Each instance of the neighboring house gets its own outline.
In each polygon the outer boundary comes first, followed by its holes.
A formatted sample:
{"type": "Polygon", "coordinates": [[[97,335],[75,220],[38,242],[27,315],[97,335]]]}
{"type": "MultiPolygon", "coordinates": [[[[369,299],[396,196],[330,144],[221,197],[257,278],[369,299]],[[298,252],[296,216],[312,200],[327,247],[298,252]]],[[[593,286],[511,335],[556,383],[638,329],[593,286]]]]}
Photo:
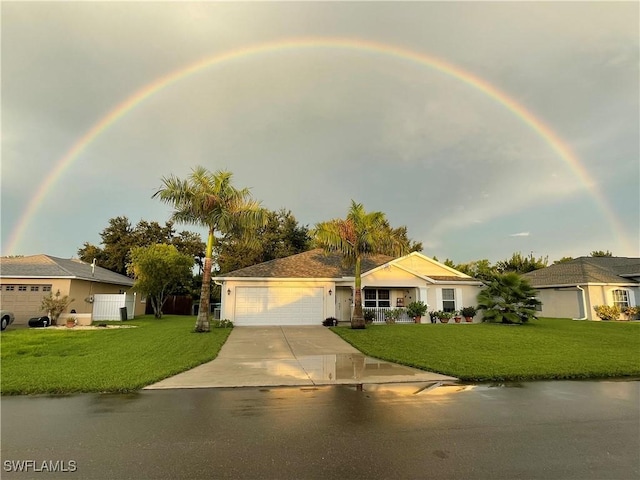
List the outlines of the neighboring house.
{"type": "MultiPolygon", "coordinates": [[[[259,264],[234,271],[213,279],[221,286],[222,295],[221,318],[231,319],[237,326],[260,325],[320,325],[325,318],[334,317],[343,322],[350,321],[353,305],[354,277],[353,269],[344,267],[339,254],[325,254],[320,248],[299,254],[259,264]]],[[[458,310],[467,305],[476,305],[476,296],[483,283],[416,252],[397,258],[381,255],[374,255],[363,260],[362,269],[363,307],[383,309],[407,306],[410,302],[418,300],[427,304],[430,310],[458,310]]],[[[430,321],[427,315],[421,322],[430,321]]]]}
{"type": "Polygon", "coordinates": [[[76,259],[64,259],[46,255],[35,255],[23,257],[1,257],[0,262],[0,303],[3,309],[12,311],[16,318],[15,325],[26,325],[30,318],[48,314],[40,309],[43,297],[53,294],[67,295],[74,300],[60,319],[68,315],[73,309],[80,324],[89,324],[93,320],[120,319],[117,315],[118,307],[128,306],[128,318],[144,314],[145,303],[135,300],[135,296],[131,291],[134,281],[130,278],[100,267],[91,265],[76,259]]]}
{"type": "Polygon", "coordinates": [[[593,306],[604,305],[624,307],[635,306],[640,298],[640,258],[612,257],[581,257],[570,261],[550,266],[524,275],[538,292],[538,298],[542,303],[541,316],[550,317],[599,320],[593,306]]]}

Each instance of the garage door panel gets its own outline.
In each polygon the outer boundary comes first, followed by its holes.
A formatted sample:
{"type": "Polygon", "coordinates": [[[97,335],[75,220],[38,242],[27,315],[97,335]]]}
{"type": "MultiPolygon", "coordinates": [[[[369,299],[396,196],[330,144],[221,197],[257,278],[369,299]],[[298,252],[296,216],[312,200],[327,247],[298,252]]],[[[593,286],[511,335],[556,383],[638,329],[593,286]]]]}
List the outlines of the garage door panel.
{"type": "Polygon", "coordinates": [[[239,326],[260,325],[314,325],[321,324],[323,316],[323,287],[236,287],[235,314],[235,324],[239,326]]]}

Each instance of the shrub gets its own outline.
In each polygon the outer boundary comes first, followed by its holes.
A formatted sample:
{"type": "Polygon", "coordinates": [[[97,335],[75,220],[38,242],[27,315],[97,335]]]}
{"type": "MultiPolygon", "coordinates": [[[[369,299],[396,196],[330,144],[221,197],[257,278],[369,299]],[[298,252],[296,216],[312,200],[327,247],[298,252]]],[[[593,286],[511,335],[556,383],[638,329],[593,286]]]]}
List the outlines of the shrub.
{"type": "Polygon", "coordinates": [[[634,307],[630,306],[622,308],[622,312],[631,320],[636,319],[640,316],[640,306],[636,306],[634,307]]]}
{"type": "Polygon", "coordinates": [[[338,325],[338,321],[336,318],[332,317],[328,317],[322,322],[323,326],[328,327],[332,326],[336,326],[338,325]]]}
{"type": "Polygon", "coordinates": [[[221,320],[213,320],[212,325],[213,328],[233,328],[233,322],[228,319],[223,319],[221,320]]]}
{"type": "Polygon", "coordinates": [[[366,324],[370,324],[373,323],[374,319],[375,319],[376,315],[375,311],[372,309],[363,309],[363,315],[366,324]]]}
{"type": "Polygon", "coordinates": [[[475,317],[476,313],[476,308],[472,306],[467,306],[469,307],[463,307],[460,312],[463,317],[471,317],[471,318],[475,317]]]}
{"type": "Polygon", "coordinates": [[[621,313],[620,307],[616,306],[600,305],[602,306],[594,306],[594,309],[598,317],[602,320],[613,321],[618,320],[621,313]]]}
{"type": "Polygon", "coordinates": [[[60,293],[59,291],[55,294],[55,298],[50,292],[48,296],[44,297],[41,303],[41,309],[49,314],[53,325],[57,325],[57,321],[61,313],[65,311],[66,309],[74,300],[67,295],[60,297],[60,293]]]}
{"type": "Polygon", "coordinates": [[[425,314],[427,310],[427,306],[424,302],[420,301],[415,301],[408,304],[407,309],[407,315],[412,318],[421,317],[425,314]]]}
{"type": "Polygon", "coordinates": [[[403,310],[400,308],[395,308],[385,311],[385,322],[388,324],[395,324],[397,319],[398,319],[401,314],[403,310]]]}

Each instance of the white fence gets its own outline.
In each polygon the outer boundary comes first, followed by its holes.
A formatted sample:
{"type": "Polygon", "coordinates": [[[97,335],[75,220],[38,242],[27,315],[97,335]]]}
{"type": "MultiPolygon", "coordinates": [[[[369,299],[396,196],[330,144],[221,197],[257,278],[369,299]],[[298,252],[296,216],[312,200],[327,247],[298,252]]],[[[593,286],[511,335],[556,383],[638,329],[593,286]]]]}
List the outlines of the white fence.
{"type": "Polygon", "coordinates": [[[120,308],[127,307],[127,319],[134,319],[134,314],[135,300],[136,296],[135,293],[131,294],[124,293],[122,294],[98,294],[94,295],[92,319],[94,321],[111,320],[121,320],[120,313],[120,308]]]}
{"type": "MultiPolygon", "coordinates": [[[[366,310],[373,312],[375,316],[374,317],[373,323],[376,324],[386,323],[385,317],[387,311],[394,310],[394,308],[388,307],[363,307],[363,311],[366,310]]],[[[409,317],[407,313],[405,308],[398,308],[401,312],[395,323],[414,323],[413,318],[409,317]]]]}

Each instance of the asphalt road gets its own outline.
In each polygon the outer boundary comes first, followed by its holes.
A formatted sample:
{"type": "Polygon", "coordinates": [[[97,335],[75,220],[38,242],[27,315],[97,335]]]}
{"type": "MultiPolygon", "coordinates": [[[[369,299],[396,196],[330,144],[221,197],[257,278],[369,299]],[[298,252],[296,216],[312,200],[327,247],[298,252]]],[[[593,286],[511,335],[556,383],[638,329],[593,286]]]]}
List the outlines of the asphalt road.
{"type": "Polygon", "coordinates": [[[366,385],[362,391],[350,386],[174,390],[144,391],[131,395],[89,394],[60,397],[5,397],[1,398],[2,478],[133,479],[160,478],[373,479],[636,479],[640,477],[640,381],[620,382],[538,382],[515,385],[430,387],[426,384],[366,385]]]}

